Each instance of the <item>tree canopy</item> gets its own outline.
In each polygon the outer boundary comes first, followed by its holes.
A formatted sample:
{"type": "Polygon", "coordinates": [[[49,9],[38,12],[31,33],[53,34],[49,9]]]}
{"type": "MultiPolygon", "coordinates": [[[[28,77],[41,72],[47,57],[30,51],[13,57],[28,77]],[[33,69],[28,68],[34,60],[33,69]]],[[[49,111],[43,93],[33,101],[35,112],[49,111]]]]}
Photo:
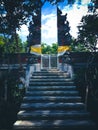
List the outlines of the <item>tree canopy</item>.
{"type": "Polygon", "coordinates": [[[52,46],[45,44],[47,43],[42,43],[41,47],[42,45],[42,54],[57,54],[58,50],[58,44],[57,43],[53,43],[52,46]]]}
{"type": "Polygon", "coordinates": [[[78,41],[91,51],[98,51],[97,48],[98,50],[97,46],[98,36],[98,27],[97,29],[98,25],[98,14],[95,14],[91,15],[87,15],[82,18],[80,26],[78,26],[79,31],[78,40],[78,41]]]}
{"type": "MultiPolygon", "coordinates": [[[[31,15],[32,17],[34,14],[35,13],[43,6],[46,1],[50,2],[52,4],[56,4],[60,2],[64,2],[64,0],[0,0],[0,33],[3,33],[10,34],[10,35],[15,32],[16,29],[20,29],[20,27],[22,24],[26,24],[28,21],[31,15]]],[[[75,0],[68,0],[68,3],[66,4],[74,4],[75,0]]]]}
{"type": "Polygon", "coordinates": [[[16,36],[18,37],[18,50],[17,50],[17,44],[16,45],[15,38],[13,37],[13,40],[12,39],[4,38],[4,36],[0,36],[0,54],[2,56],[3,54],[5,54],[5,53],[16,53],[19,52],[20,53],[26,52],[26,46],[27,46],[27,42],[22,42],[21,38],[19,37],[19,35],[16,36]],[[6,42],[5,42],[6,39],[6,42]],[[14,41],[12,42],[12,41],[14,41]],[[12,41],[11,41],[12,40],[12,41]]]}

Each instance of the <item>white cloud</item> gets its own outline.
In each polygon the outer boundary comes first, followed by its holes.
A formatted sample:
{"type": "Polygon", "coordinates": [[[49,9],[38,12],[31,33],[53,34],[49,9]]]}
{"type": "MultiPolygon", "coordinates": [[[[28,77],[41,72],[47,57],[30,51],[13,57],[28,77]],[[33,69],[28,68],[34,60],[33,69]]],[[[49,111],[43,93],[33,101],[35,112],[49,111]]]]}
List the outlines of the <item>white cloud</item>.
{"type": "Polygon", "coordinates": [[[70,33],[71,33],[72,36],[76,38],[77,36],[78,28],[77,27],[79,24],[83,16],[85,16],[87,13],[87,6],[85,5],[86,6],[82,5],[78,8],[77,9],[77,4],[74,4],[72,8],[73,9],[68,10],[68,7],[66,11],[66,7],[64,10],[63,8],[63,13],[67,13],[68,15],[67,14],[67,19],[69,22],[71,29],[70,33]]]}
{"type": "Polygon", "coordinates": [[[42,18],[42,28],[40,29],[42,29],[41,33],[42,31],[42,37],[41,35],[42,39],[42,42],[44,42],[48,44],[50,44],[54,42],[57,42],[57,18],[55,12],[52,13],[47,15],[44,15],[43,13],[42,18]]]}
{"type": "Polygon", "coordinates": [[[27,37],[29,33],[27,25],[22,25],[20,30],[16,32],[20,35],[20,36],[22,40],[22,41],[26,41],[27,37]]]}

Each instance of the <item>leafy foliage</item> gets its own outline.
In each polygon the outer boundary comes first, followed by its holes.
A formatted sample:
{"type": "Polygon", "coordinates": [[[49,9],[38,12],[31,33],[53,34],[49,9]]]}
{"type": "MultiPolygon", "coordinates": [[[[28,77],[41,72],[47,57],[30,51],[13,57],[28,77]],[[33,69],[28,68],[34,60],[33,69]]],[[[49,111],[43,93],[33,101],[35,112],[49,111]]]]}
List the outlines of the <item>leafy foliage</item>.
{"type": "Polygon", "coordinates": [[[88,15],[83,17],[81,21],[81,25],[77,28],[79,29],[78,41],[91,51],[97,51],[97,46],[96,48],[98,36],[98,28],[97,30],[98,24],[98,14],[93,14],[95,15],[88,15]]]}
{"type": "Polygon", "coordinates": [[[83,45],[85,44],[81,44],[78,40],[74,39],[72,39],[72,42],[70,46],[72,52],[81,52],[90,51],[83,45]]]}
{"type": "Polygon", "coordinates": [[[42,54],[57,54],[58,44],[57,43],[53,43],[52,46],[48,45],[44,43],[42,45],[42,54]]]}
{"type": "Polygon", "coordinates": [[[19,86],[19,79],[18,70],[16,69],[17,70],[12,70],[8,73],[7,69],[4,74],[4,72],[1,73],[3,74],[1,78],[0,76],[0,85],[1,83],[0,88],[0,129],[11,129],[13,125],[14,121],[15,122],[17,118],[17,112],[19,111],[20,105],[23,99],[23,97],[25,93],[25,87],[23,86],[24,87],[20,89],[19,86]],[[5,99],[4,101],[5,93],[5,79],[7,82],[7,92],[6,90],[7,98],[7,102],[5,99]]]}
{"type": "Polygon", "coordinates": [[[26,50],[27,42],[23,42],[22,44],[22,41],[19,36],[20,35],[17,35],[18,39],[18,51],[17,49],[17,45],[14,37],[9,38],[11,39],[5,38],[2,36],[0,36],[0,54],[1,56],[6,53],[15,53],[20,52],[21,53],[26,52],[26,50]]]}
{"type": "Polygon", "coordinates": [[[3,46],[4,45],[4,41],[2,36],[0,36],[0,46],[3,46]]]}

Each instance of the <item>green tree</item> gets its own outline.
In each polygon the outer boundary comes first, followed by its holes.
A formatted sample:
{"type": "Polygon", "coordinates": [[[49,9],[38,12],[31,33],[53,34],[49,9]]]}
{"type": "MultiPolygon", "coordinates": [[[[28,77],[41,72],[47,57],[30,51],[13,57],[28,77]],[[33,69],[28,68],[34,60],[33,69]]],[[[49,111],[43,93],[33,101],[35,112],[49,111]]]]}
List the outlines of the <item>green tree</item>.
{"type": "Polygon", "coordinates": [[[96,48],[98,37],[98,28],[97,30],[98,24],[98,14],[94,14],[92,15],[88,15],[83,17],[81,21],[81,23],[78,27],[79,30],[78,41],[85,46],[88,50],[93,51],[97,51],[97,46],[96,48]]]}
{"type": "Polygon", "coordinates": [[[0,57],[2,57],[4,50],[4,40],[3,36],[0,36],[0,57]]]}
{"type": "Polygon", "coordinates": [[[57,43],[53,43],[51,49],[51,53],[53,54],[57,54],[58,52],[58,44],[57,43]]]}
{"type": "Polygon", "coordinates": [[[27,41],[26,41],[22,43],[22,52],[25,53],[27,52],[27,43],[28,45],[27,41]]]}
{"type": "Polygon", "coordinates": [[[45,43],[42,43],[41,48],[42,46],[42,54],[50,54],[51,52],[51,47],[45,43]]]}
{"type": "Polygon", "coordinates": [[[15,41],[15,38],[11,37],[10,39],[6,38],[3,37],[5,36],[0,36],[0,50],[1,54],[8,53],[19,53],[17,52],[21,53],[26,52],[26,50],[27,42],[23,42],[23,44],[21,38],[20,39],[19,35],[17,35],[18,39],[18,44],[19,42],[18,47],[18,51],[17,49],[17,45],[15,41]]]}
{"type": "Polygon", "coordinates": [[[74,52],[83,52],[90,51],[83,45],[85,44],[78,43],[80,42],[76,39],[72,39],[72,41],[70,47],[71,51],[74,52]]]}
{"type": "Polygon", "coordinates": [[[26,51],[25,50],[24,46],[25,48],[24,44],[26,43],[22,43],[22,41],[18,34],[17,35],[18,46],[15,39],[15,37],[12,37],[9,41],[9,52],[12,53],[19,53],[17,52],[21,53],[26,51]]]}
{"type": "Polygon", "coordinates": [[[3,46],[4,44],[4,40],[3,36],[0,36],[0,46],[3,46]]]}
{"type": "Polygon", "coordinates": [[[45,44],[47,43],[42,43],[41,48],[42,46],[42,54],[57,54],[58,44],[57,43],[53,43],[52,46],[45,44]]]}

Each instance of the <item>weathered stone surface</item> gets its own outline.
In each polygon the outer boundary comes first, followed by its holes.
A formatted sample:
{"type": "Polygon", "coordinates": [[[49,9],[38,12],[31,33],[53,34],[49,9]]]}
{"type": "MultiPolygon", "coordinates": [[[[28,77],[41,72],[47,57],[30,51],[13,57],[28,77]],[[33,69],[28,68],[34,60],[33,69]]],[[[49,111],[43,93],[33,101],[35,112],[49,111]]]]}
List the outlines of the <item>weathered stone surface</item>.
{"type": "Polygon", "coordinates": [[[47,96],[54,96],[52,95],[57,96],[78,96],[79,94],[79,92],[77,91],[64,91],[58,90],[56,91],[27,91],[26,95],[31,96],[44,96],[42,95],[47,96]]]}
{"type": "Polygon", "coordinates": [[[43,90],[47,91],[50,90],[48,91],[59,90],[72,90],[70,91],[75,90],[76,90],[76,86],[68,86],[62,85],[64,86],[32,86],[28,87],[27,91],[28,89],[29,91],[38,90],[43,90]]]}
{"type": "Polygon", "coordinates": [[[56,102],[54,103],[59,102],[69,103],[67,102],[71,103],[76,102],[81,102],[81,97],[79,96],[27,96],[23,98],[23,102],[26,102],[24,103],[29,102],[48,102],[46,103],[51,102],[56,102]]]}
{"type": "Polygon", "coordinates": [[[24,120],[26,121],[21,120],[17,121],[14,125],[15,130],[16,129],[23,130],[31,130],[35,129],[34,130],[39,128],[39,129],[43,130],[43,129],[45,130],[46,129],[50,130],[48,129],[52,130],[50,129],[54,130],[56,129],[63,130],[61,129],[65,130],[63,129],[72,130],[88,130],[86,129],[90,130],[94,130],[95,127],[93,122],[90,120],[56,120],[56,119],[51,121],[49,120],[35,120],[37,121],[33,120],[29,121],[24,120]]]}
{"type": "Polygon", "coordinates": [[[51,72],[53,71],[43,71],[41,72],[37,72],[33,73],[32,78],[31,76],[29,87],[28,86],[24,99],[23,97],[23,101],[20,107],[20,110],[17,115],[18,119],[14,124],[13,126],[14,130],[95,130],[95,125],[91,119],[90,114],[85,109],[85,104],[81,102],[81,98],[79,95],[79,91],[78,93],[77,88],[74,84],[73,80],[68,78],[68,74],[61,72],[57,71],[51,72]]]}
{"type": "Polygon", "coordinates": [[[65,111],[55,110],[56,111],[52,110],[41,110],[43,111],[39,110],[34,110],[36,111],[20,111],[18,114],[18,119],[24,120],[39,119],[47,120],[60,119],[64,119],[62,120],[67,119],[80,119],[78,120],[85,119],[89,119],[90,117],[90,113],[87,112],[82,110],[83,111],[67,111],[63,110],[65,111]]]}

